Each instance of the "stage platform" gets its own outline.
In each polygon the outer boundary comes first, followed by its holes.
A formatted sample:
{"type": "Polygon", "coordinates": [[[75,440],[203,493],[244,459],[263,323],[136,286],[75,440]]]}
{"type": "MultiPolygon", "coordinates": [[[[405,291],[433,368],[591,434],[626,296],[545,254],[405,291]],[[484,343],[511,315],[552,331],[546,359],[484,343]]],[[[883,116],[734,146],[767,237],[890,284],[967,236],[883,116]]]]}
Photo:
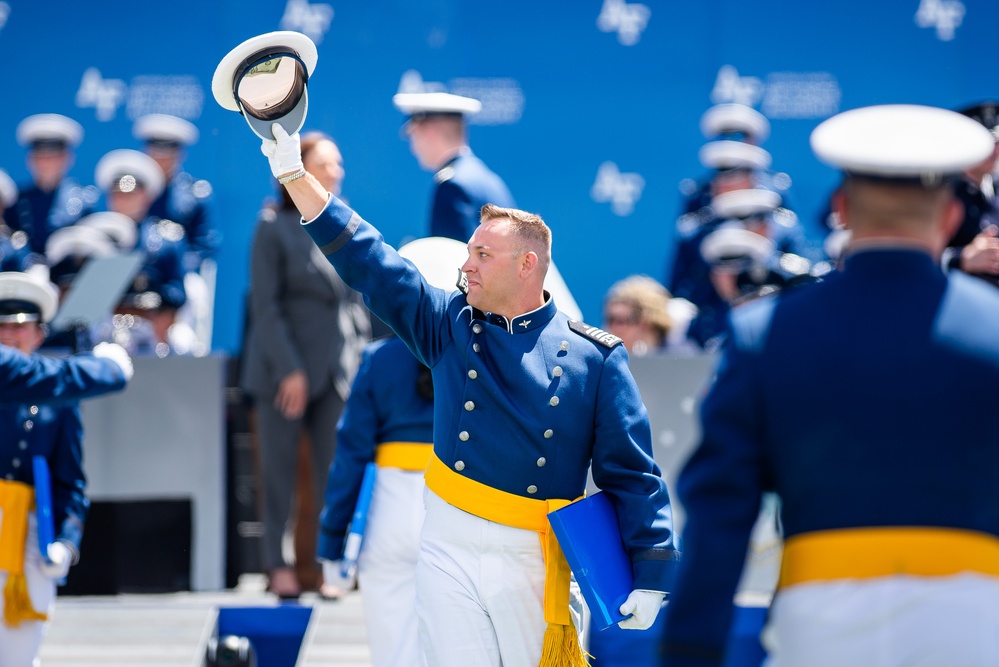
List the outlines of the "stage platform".
{"type": "MultiPolygon", "coordinates": [[[[57,599],[56,610],[40,653],[42,667],[201,667],[207,643],[214,631],[219,608],[278,606],[277,599],[264,591],[263,576],[244,575],[236,589],[217,592],[191,592],[143,595],[87,596],[65,596],[57,599]]],[[[312,607],[312,617],[295,667],[314,667],[334,665],[341,667],[371,667],[360,596],[355,590],[337,601],[325,601],[314,594],[304,594],[298,604],[312,607]]]]}

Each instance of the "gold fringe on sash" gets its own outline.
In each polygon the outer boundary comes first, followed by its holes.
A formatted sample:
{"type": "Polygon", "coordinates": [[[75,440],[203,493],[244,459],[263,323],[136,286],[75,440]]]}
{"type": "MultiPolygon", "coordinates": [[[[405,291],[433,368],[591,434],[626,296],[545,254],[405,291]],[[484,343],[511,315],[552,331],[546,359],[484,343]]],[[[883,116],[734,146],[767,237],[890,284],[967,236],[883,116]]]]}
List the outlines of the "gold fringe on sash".
{"type": "Polygon", "coordinates": [[[2,480],[0,485],[0,569],[8,573],[7,581],[4,589],[4,623],[9,627],[17,627],[24,621],[47,621],[47,614],[36,611],[33,607],[24,574],[24,556],[27,539],[28,517],[34,506],[34,488],[21,482],[2,480]]]}
{"type": "Polygon", "coordinates": [[[570,616],[569,601],[571,571],[546,515],[571,503],[563,499],[537,500],[510,494],[475,481],[454,472],[436,456],[432,456],[425,477],[427,487],[450,504],[481,518],[512,527],[539,532],[545,568],[544,617],[547,624],[539,667],[589,667],[588,656],[579,643],[579,636],[570,616]]]}

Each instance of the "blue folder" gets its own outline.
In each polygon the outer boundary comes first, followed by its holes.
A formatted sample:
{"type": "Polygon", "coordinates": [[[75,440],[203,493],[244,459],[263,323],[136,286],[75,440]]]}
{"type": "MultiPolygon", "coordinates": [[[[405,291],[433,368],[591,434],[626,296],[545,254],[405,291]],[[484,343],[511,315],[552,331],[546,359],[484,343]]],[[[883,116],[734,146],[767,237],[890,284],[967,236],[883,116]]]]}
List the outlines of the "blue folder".
{"type": "Polygon", "coordinates": [[[366,465],[357,501],[344,543],[344,548],[341,560],[341,576],[350,577],[355,573],[370,505],[372,499],[377,471],[377,465],[373,462],[366,465]]]}
{"type": "Polygon", "coordinates": [[[592,615],[591,626],[602,630],[627,618],[618,611],[634,587],[632,565],[622,541],[615,511],[608,497],[602,491],[573,503],[548,515],[549,521],[592,615]]]}
{"type": "Polygon", "coordinates": [[[41,455],[34,455],[32,459],[34,480],[38,543],[39,550],[43,558],[47,558],[48,547],[55,539],[54,519],[52,508],[51,478],[47,460],[41,455]]]}

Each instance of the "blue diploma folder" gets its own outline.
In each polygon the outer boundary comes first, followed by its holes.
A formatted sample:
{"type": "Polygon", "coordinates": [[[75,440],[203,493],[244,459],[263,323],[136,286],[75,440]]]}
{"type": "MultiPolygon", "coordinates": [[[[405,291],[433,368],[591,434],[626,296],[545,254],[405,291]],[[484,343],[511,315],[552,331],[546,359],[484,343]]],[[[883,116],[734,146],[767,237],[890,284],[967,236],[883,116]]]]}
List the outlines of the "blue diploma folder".
{"type": "Polygon", "coordinates": [[[51,476],[46,459],[40,455],[34,455],[32,459],[34,480],[38,545],[42,558],[47,558],[48,546],[55,540],[54,521],[52,507],[51,476]]]}
{"type": "Polygon", "coordinates": [[[592,615],[591,626],[602,630],[626,618],[618,610],[634,588],[632,565],[623,544],[615,511],[608,497],[602,491],[548,514],[548,518],[592,615]]]}
{"type": "Polygon", "coordinates": [[[373,462],[366,465],[357,501],[345,541],[340,567],[342,576],[351,577],[355,573],[370,505],[374,490],[374,486],[377,473],[377,465],[373,462]]]}

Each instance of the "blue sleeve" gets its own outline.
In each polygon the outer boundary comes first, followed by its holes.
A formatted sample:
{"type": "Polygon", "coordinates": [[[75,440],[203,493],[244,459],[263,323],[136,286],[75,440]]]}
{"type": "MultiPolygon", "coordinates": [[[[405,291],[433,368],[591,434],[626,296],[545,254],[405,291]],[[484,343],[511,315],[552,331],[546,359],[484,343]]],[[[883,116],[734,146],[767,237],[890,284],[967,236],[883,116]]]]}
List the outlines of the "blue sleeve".
{"type": "Polygon", "coordinates": [[[114,362],[89,355],[80,355],[64,360],[57,360],[38,355],[25,355],[13,348],[0,345],[0,403],[48,402],[83,399],[122,389],[126,383],[122,371],[114,362]]]}
{"type": "Polygon", "coordinates": [[[468,241],[475,229],[480,223],[480,209],[476,207],[467,193],[463,188],[452,180],[448,180],[439,184],[435,192],[432,206],[430,228],[430,236],[441,236],[454,239],[464,243],[468,241]]]}
{"type": "Polygon", "coordinates": [[[185,271],[183,263],[183,253],[187,241],[172,244],[163,251],[157,258],[156,263],[162,277],[163,299],[164,303],[175,308],[180,308],[187,300],[186,290],[184,284],[184,277],[185,271]]]}
{"type": "Polygon", "coordinates": [[[667,592],[672,590],[679,555],[674,545],[671,513],[667,488],[653,456],[647,410],[641,400],[637,385],[629,371],[627,354],[623,345],[618,345],[609,354],[600,375],[595,420],[595,436],[592,465],[594,483],[610,496],[616,511],[623,541],[632,562],[636,588],[667,592]]]}
{"type": "Polygon", "coordinates": [[[733,600],[745,561],[751,530],[758,516],[764,483],[762,444],[764,440],[763,408],[757,383],[759,361],[757,355],[739,348],[738,335],[733,333],[719,364],[717,377],[703,403],[701,411],[702,439],[682,471],[678,483],[678,494],[687,515],[683,534],[684,556],[665,622],[664,654],[669,658],[663,663],[672,667],[683,665],[721,665],[733,612],[733,600]]]}
{"type": "Polygon", "coordinates": [[[337,447],[328,477],[323,510],[320,515],[320,531],[317,550],[319,559],[336,560],[341,558],[345,536],[356,505],[366,464],[374,461],[379,429],[378,407],[373,390],[372,356],[369,348],[363,357],[337,428],[337,447]]]}
{"type": "Polygon", "coordinates": [[[82,463],[82,450],[83,428],[79,408],[68,406],[60,410],[59,429],[55,447],[50,457],[49,464],[52,476],[53,513],[57,539],[70,543],[78,551],[89,506],[89,502],[85,494],[86,481],[82,463]]]}
{"type": "Polygon", "coordinates": [[[450,323],[447,314],[451,297],[442,290],[429,285],[411,262],[402,258],[395,249],[386,243],[380,233],[333,195],[329,204],[315,220],[305,224],[305,229],[347,285],[364,295],[370,310],[392,329],[422,363],[432,368],[451,342],[450,323]]]}

